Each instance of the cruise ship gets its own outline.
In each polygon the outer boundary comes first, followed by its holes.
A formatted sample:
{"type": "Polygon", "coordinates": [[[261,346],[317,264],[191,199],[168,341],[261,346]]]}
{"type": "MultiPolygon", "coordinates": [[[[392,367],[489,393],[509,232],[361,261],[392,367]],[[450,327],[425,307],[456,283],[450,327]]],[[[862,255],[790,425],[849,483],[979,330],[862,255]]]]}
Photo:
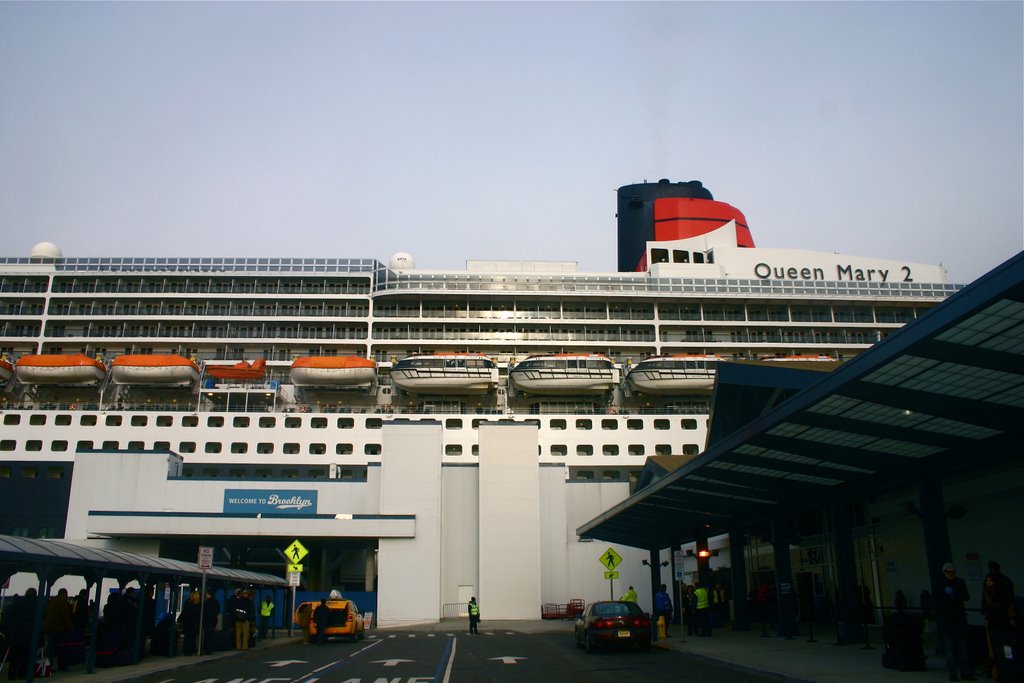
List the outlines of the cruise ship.
{"type": "MultiPolygon", "coordinates": [[[[794,249],[758,248],[743,212],[715,198],[701,183],[662,180],[619,187],[617,211],[618,271],[582,273],[575,262],[468,260],[463,270],[427,270],[402,251],[384,262],[371,258],[72,257],[44,241],[26,257],[0,257],[0,534],[70,540],[188,560],[202,544],[217,547],[217,562],[281,574],[287,569],[280,550],[298,537],[312,552],[300,578],[302,587],[376,591],[379,617],[397,622],[431,620],[473,595],[491,599],[491,617],[537,615],[540,604],[609,595],[596,547],[575,537],[576,527],[629,496],[650,457],[699,455],[705,444],[715,369],[722,362],[847,361],[957,291],[940,265],[794,249]]],[[[643,551],[621,547],[621,582],[644,587],[643,551]]]]}

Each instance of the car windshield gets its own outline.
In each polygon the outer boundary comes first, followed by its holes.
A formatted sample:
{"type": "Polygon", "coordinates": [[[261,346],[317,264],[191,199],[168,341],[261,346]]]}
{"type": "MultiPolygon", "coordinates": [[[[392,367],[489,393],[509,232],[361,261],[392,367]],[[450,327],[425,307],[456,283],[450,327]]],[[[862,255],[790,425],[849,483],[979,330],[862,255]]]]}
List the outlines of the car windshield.
{"type": "Polygon", "coordinates": [[[608,616],[627,615],[632,613],[631,605],[626,603],[606,603],[602,604],[598,604],[594,606],[594,616],[608,616]]]}

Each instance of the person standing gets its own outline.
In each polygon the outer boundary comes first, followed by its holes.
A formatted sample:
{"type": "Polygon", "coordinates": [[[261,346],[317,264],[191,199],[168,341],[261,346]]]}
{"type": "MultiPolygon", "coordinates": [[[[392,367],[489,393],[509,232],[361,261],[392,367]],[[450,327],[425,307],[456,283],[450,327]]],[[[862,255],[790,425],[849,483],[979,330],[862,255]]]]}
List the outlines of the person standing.
{"type": "Polygon", "coordinates": [[[254,607],[251,600],[240,588],[236,593],[234,604],[234,620],[235,648],[239,650],[247,650],[249,646],[251,624],[254,620],[254,607]]]}
{"type": "Polygon", "coordinates": [[[469,634],[478,634],[478,624],[480,620],[480,610],[476,600],[475,596],[472,596],[468,604],[469,628],[469,634]]]}
{"type": "Polygon", "coordinates": [[[696,629],[698,637],[706,637],[711,635],[710,608],[710,597],[708,589],[698,581],[694,581],[694,595],[696,614],[696,629]]]}
{"type": "Polygon", "coordinates": [[[680,608],[682,611],[684,623],[687,629],[687,635],[692,636],[697,635],[698,631],[696,612],[695,586],[691,584],[685,586],[680,599],[680,608]]]}
{"type": "Polygon", "coordinates": [[[621,598],[622,601],[637,603],[637,595],[632,585],[630,585],[628,589],[621,598]]]}
{"type": "Polygon", "coordinates": [[[50,661],[55,669],[57,668],[56,652],[57,642],[73,625],[71,605],[68,598],[68,592],[66,588],[60,588],[57,595],[50,598],[46,606],[44,621],[45,643],[45,655],[50,661]]]}
{"type": "Polygon", "coordinates": [[[967,680],[976,680],[970,667],[967,652],[967,627],[966,604],[970,598],[966,583],[956,576],[955,566],[951,563],[945,563],[942,568],[942,577],[937,583],[933,594],[935,606],[936,619],[940,626],[943,636],[946,661],[950,681],[967,680]]]}
{"type": "Polygon", "coordinates": [[[325,644],[327,640],[327,630],[329,622],[329,610],[326,598],[322,598],[319,604],[313,612],[313,621],[316,628],[317,644],[325,644]]]}
{"type": "Polygon", "coordinates": [[[1012,623],[1014,596],[1014,585],[1011,579],[1002,573],[1000,563],[990,560],[988,564],[989,573],[985,577],[982,588],[981,612],[985,621],[987,645],[987,656],[983,665],[990,676],[998,678],[997,660],[992,653],[1003,650],[1008,632],[1012,630],[1012,623]]]}
{"type": "Polygon", "coordinates": [[[262,640],[266,639],[268,630],[270,626],[275,606],[272,600],[271,596],[267,595],[260,607],[260,612],[259,639],[262,640]]]}
{"type": "Polygon", "coordinates": [[[188,656],[193,655],[197,652],[201,605],[201,597],[199,592],[194,590],[183,605],[179,616],[179,620],[184,638],[182,648],[183,655],[188,656]]]}
{"type": "Polygon", "coordinates": [[[81,633],[84,634],[88,632],[90,625],[90,614],[88,594],[86,589],[81,589],[77,597],[72,606],[72,615],[73,627],[81,633]]]}
{"type": "Polygon", "coordinates": [[[724,627],[729,620],[729,610],[727,594],[724,585],[720,584],[716,584],[712,592],[712,615],[713,621],[712,626],[724,627]]]}
{"type": "Polygon", "coordinates": [[[202,624],[203,633],[201,654],[212,654],[214,648],[215,636],[218,620],[220,616],[220,602],[216,599],[211,591],[207,590],[205,596],[205,600],[203,605],[202,624]]]}
{"type": "Polygon", "coordinates": [[[18,678],[25,679],[27,672],[27,668],[35,664],[35,656],[30,657],[30,640],[35,619],[37,592],[35,588],[28,588],[23,597],[15,596],[8,607],[0,616],[1,620],[0,627],[7,636],[8,679],[13,680],[18,678]]]}
{"type": "Polygon", "coordinates": [[[671,599],[667,592],[666,584],[661,584],[654,597],[654,605],[655,623],[657,624],[660,618],[664,617],[664,625],[665,637],[669,637],[668,629],[672,618],[673,607],[671,599]]]}

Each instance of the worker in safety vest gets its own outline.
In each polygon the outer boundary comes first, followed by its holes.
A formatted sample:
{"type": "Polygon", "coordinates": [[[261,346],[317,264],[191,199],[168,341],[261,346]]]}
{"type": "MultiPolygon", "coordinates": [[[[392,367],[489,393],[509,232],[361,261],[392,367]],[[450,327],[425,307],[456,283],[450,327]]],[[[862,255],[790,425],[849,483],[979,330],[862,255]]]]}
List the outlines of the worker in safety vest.
{"type": "Polygon", "coordinates": [[[696,605],[696,618],[698,629],[697,636],[711,636],[710,607],[710,596],[707,588],[695,581],[696,588],[694,594],[696,605]]]}
{"type": "Polygon", "coordinates": [[[264,601],[260,606],[260,614],[259,637],[260,641],[266,639],[268,630],[272,621],[272,617],[275,606],[270,596],[266,596],[264,601]]]}
{"type": "Polygon", "coordinates": [[[619,600],[637,603],[637,594],[635,591],[632,584],[619,600]]]}
{"type": "Polygon", "coordinates": [[[477,604],[475,596],[472,596],[468,604],[469,626],[469,634],[478,634],[478,624],[480,620],[480,612],[479,605],[477,604]]]}

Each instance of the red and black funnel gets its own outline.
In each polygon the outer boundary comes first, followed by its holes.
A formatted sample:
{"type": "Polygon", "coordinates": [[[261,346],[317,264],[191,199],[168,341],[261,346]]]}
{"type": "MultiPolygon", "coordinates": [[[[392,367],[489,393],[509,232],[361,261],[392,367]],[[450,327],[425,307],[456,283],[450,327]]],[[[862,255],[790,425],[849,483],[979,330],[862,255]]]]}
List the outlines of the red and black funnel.
{"type": "Polygon", "coordinates": [[[735,219],[737,227],[737,246],[754,248],[754,243],[744,216],[738,209],[724,202],[715,201],[711,193],[698,180],[672,183],[665,178],[656,183],[645,183],[622,186],[618,190],[618,271],[623,272],[639,271],[645,268],[646,242],[685,239],[710,232],[735,219]]]}

